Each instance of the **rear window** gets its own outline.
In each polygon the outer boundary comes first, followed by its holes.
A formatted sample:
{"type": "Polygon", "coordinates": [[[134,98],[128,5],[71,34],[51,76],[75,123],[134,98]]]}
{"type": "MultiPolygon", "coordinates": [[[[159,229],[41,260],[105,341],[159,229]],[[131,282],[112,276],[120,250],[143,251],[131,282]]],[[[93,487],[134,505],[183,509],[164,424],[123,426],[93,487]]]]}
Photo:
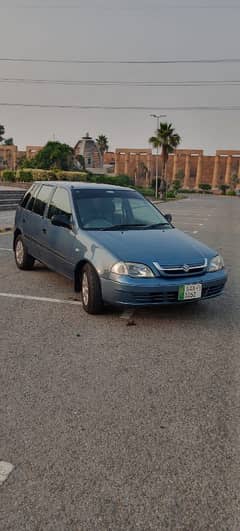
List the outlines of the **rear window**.
{"type": "Polygon", "coordinates": [[[41,216],[43,216],[46,206],[48,203],[53,189],[52,187],[47,185],[43,185],[40,190],[35,200],[33,207],[33,212],[41,216]]]}
{"type": "Polygon", "coordinates": [[[32,210],[32,207],[36,196],[40,186],[39,184],[34,184],[27,192],[24,197],[21,203],[21,205],[22,207],[27,209],[28,210],[32,210]]]}

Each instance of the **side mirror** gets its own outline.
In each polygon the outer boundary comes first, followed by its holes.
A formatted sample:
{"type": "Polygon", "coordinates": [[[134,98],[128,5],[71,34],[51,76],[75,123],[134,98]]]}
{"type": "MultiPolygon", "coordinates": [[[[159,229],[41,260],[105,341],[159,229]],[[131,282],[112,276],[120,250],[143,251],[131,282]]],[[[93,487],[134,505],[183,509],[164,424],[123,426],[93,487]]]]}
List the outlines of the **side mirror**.
{"type": "Polygon", "coordinates": [[[172,223],[172,215],[170,214],[165,214],[165,217],[168,223],[172,223]]]}
{"type": "Polygon", "coordinates": [[[56,226],[65,228],[70,229],[72,229],[72,224],[69,219],[67,215],[62,214],[59,214],[52,216],[51,221],[52,224],[56,226]]]}

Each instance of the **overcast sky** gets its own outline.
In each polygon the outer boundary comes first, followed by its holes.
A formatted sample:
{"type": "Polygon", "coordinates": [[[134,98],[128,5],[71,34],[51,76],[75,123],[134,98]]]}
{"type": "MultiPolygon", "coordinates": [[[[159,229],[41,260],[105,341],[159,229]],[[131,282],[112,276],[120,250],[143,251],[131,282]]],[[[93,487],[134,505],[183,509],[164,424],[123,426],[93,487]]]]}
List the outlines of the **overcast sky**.
{"type": "MultiPolygon", "coordinates": [[[[0,58],[14,58],[134,60],[239,58],[240,0],[36,0],[0,0],[1,40],[0,58]]],[[[0,123],[5,125],[7,136],[13,136],[16,144],[23,148],[27,144],[44,144],[47,140],[55,138],[73,145],[87,131],[93,136],[103,133],[109,137],[112,150],[116,147],[148,148],[148,139],[152,134],[155,124],[148,111],[43,109],[0,107],[0,123]]],[[[18,103],[141,106],[156,108],[169,106],[240,105],[240,87],[91,87],[48,85],[25,85],[0,82],[0,103],[18,103]]],[[[240,79],[240,63],[223,64],[119,65],[93,65],[0,62],[0,78],[11,78],[122,81],[168,81],[240,79]]],[[[168,111],[167,116],[183,139],[182,148],[203,148],[209,155],[217,149],[240,149],[240,111],[203,111],[168,111]]]]}

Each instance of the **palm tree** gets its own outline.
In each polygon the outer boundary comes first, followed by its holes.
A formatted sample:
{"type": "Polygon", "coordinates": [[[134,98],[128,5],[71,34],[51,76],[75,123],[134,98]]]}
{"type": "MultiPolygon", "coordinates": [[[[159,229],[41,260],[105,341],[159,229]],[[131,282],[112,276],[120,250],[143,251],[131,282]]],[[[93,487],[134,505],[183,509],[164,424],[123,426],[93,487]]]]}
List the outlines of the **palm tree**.
{"type": "Polygon", "coordinates": [[[3,137],[3,136],[5,132],[5,127],[2,125],[0,125],[0,142],[2,142],[4,138],[3,137]]]}
{"type": "Polygon", "coordinates": [[[103,165],[104,157],[104,153],[108,151],[109,147],[109,145],[107,137],[105,135],[101,134],[101,136],[100,134],[96,140],[96,142],[98,146],[101,156],[102,161],[102,165],[103,165]]]}
{"type": "Polygon", "coordinates": [[[149,142],[155,148],[161,147],[162,153],[161,152],[162,157],[163,169],[163,179],[165,182],[167,192],[167,180],[166,171],[168,158],[170,153],[173,153],[181,141],[181,137],[176,133],[172,123],[162,122],[161,121],[159,129],[156,132],[156,136],[152,136],[149,140],[149,142]]]}

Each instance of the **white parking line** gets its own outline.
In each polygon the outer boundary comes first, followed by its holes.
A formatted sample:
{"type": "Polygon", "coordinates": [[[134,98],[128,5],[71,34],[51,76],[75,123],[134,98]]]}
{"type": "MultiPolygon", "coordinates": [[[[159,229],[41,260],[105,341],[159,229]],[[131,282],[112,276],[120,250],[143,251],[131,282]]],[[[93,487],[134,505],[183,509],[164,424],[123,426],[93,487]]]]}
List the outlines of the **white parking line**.
{"type": "Polygon", "coordinates": [[[7,479],[11,472],[13,471],[14,467],[11,463],[6,462],[2,461],[0,461],[0,485],[4,483],[7,479]]]}
{"type": "Polygon", "coordinates": [[[13,249],[7,248],[0,248],[0,251],[13,252],[13,249]]]}
{"type": "Polygon", "coordinates": [[[0,297],[8,298],[25,300],[32,301],[48,302],[51,303],[64,304],[82,306],[82,305],[81,301],[78,301],[59,299],[50,298],[33,296],[17,294],[9,293],[0,293],[0,297]]]}

